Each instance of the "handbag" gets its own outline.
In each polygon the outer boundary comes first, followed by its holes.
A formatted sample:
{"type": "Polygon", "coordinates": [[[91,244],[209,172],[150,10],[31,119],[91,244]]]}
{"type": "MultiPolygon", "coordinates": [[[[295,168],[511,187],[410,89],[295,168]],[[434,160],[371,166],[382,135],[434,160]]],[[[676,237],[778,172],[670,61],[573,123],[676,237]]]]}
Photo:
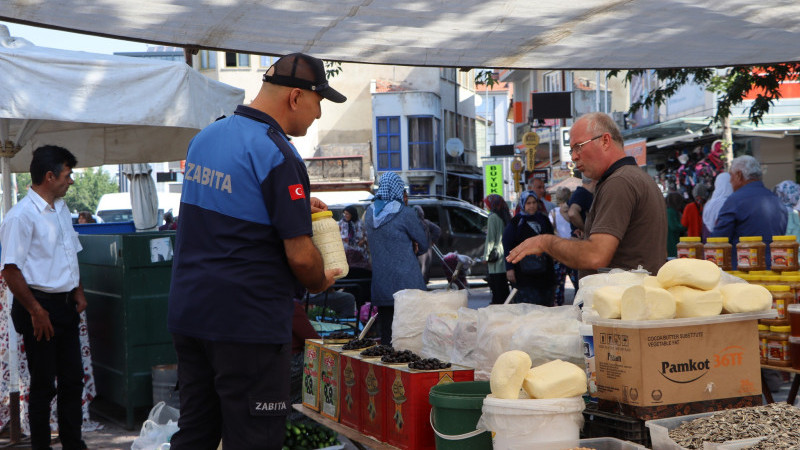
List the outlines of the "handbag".
{"type": "Polygon", "coordinates": [[[494,248],[489,254],[487,260],[488,263],[493,263],[497,262],[500,258],[500,254],[498,249],[494,248]]]}
{"type": "Polygon", "coordinates": [[[548,272],[548,264],[547,257],[543,255],[528,255],[521,260],[518,264],[518,268],[521,273],[525,275],[540,275],[548,272]]]}

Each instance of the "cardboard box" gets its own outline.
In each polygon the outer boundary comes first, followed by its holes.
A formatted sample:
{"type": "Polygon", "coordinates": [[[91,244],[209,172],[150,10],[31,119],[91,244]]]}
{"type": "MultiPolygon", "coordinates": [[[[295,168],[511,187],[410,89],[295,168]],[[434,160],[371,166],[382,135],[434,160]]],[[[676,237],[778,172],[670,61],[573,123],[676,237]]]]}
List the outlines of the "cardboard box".
{"type": "Polygon", "coordinates": [[[360,430],[361,426],[361,416],[359,406],[364,402],[363,397],[364,389],[359,389],[363,384],[359,383],[363,369],[364,363],[358,351],[349,352],[342,352],[340,363],[341,368],[340,377],[340,423],[356,430],[360,430]]]}
{"type": "Polygon", "coordinates": [[[643,419],[652,419],[687,414],[704,410],[748,406],[761,403],[760,355],[756,319],[772,316],[771,312],[762,313],[728,314],[710,317],[651,321],[628,321],[594,318],[587,319],[593,324],[597,377],[597,393],[600,408],[643,419]]]}
{"type": "Polygon", "coordinates": [[[393,364],[384,366],[385,375],[386,415],[386,442],[401,449],[435,450],[434,432],[430,424],[431,406],[429,400],[430,389],[435,385],[456,382],[474,380],[474,369],[454,365],[450,368],[440,370],[422,371],[408,368],[408,364],[393,364]]]}
{"type": "Polygon", "coordinates": [[[375,438],[382,442],[386,441],[386,400],[384,380],[385,380],[384,368],[379,358],[362,358],[363,365],[358,386],[361,391],[359,395],[361,400],[357,407],[361,422],[360,430],[362,433],[375,438]]]}
{"type": "Polygon", "coordinates": [[[319,411],[320,407],[319,398],[320,364],[321,349],[322,341],[307,339],[305,343],[302,388],[302,401],[303,405],[315,411],[319,411]]]}
{"type": "Polygon", "coordinates": [[[339,421],[340,369],[341,345],[327,345],[323,344],[321,352],[320,371],[320,391],[319,395],[320,399],[320,412],[323,416],[335,421],[339,421]]]}

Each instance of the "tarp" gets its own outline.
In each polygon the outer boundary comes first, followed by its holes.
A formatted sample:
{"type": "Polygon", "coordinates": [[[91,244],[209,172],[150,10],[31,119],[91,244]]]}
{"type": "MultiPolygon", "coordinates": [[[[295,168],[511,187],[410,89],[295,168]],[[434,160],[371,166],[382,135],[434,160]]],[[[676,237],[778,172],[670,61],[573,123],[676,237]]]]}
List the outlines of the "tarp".
{"type": "Polygon", "coordinates": [[[176,161],[185,158],[188,142],[201,129],[223,114],[231,114],[244,97],[243,90],[210,79],[180,62],[95,54],[38,47],[23,40],[7,36],[7,29],[0,26],[0,142],[12,141],[23,149],[10,160],[12,172],[28,172],[32,150],[41,145],[52,144],[63,146],[77,156],[79,167],[140,162],[176,161]]]}
{"type": "Polygon", "coordinates": [[[156,190],[156,184],[151,174],[152,170],[150,164],[145,163],[123,164],[122,172],[130,182],[130,194],[133,219],[136,231],[156,231],[159,225],[158,208],[158,200],[156,190]]]}
{"type": "Polygon", "coordinates": [[[800,61],[800,2],[793,0],[754,2],[747,0],[467,0],[398,2],[394,0],[235,0],[213,1],[181,0],[152,0],[138,3],[127,0],[39,0],[31,1],[9,0],[0,2],[0,20],[170,45],[232,50],[255,54],[284,54],[300,50],[326,60],[421,66],[583,69],[685,67],[800,61]]]}

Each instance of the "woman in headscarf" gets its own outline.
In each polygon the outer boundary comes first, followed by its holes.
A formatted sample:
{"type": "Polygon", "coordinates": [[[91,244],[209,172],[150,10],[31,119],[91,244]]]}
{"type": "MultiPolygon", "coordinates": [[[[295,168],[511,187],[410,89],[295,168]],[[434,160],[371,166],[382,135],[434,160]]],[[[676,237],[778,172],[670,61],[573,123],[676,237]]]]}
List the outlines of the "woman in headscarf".
{"type": "Polygon", "coordinates": [[[353,204],[343,209],[342,218],[339,222],[340,232],[344,247],[349,269],[348,275],[341,280],[352,280],[353,287],[345,287],[344,290],[354,295],[358,306],[370,300],[370,280],[372,276],[372,268],[369,257],[368,243],[363,223],[359,218],[358,210],[353,204]]]}
{"type": "Polygon", "coordinates": [[[509,209],[503,197],[497,194],[491,194],[484,199],[484,203],[489,212],[487,233],[485,245],[484,258],[487,262],[488,268],[488,282],[492,295],[491,304],[502,304],[509,295],[509,288],[504,259],[504,249],[502,241],[503,231],[511,219],[509,209]]]}
{"type": "Polygon", "coordinates": [[[414,210],[406,205],[405,185],[403,181],[396,173],[386,172],[380,179],[374,202],[365,213],[365,225],[372,262],[372,304],[378,307],[378,319],[382,344],[391,345],[393,316],[394,312],[394,293],[404,289],[427,289],[416,257],[428,249],[428,238],[422,223],[414,210]]]}
{"type": "MultiPolygon", "coordinates": [[[[523,260],[516,264],[505,262],[507,278],[518,291],[515,303],[531,303],[546,306],[553,306],[554,300],[555,275],[553,260],[548,254],[526,256],[523,260]]],[[[520,194],[519,214],[510,220],[503,233],[504,262],[509,250],[514,248],[528,238],[541,234],[553,234],[553,228],[543,206],[533,192],[525,191],[520,194]]]]}
{"type": "Polygon", "coordinates": [[[774,192],[786,207],[788,212],[786,235],[794,235],[800,242],[800,217],[797,210],[795,209],[800,201],[800,185],[790,180],[784,180],[774,187],[774,192]]]}
{"type": "Polygon", "coordinates": [[[720,210],[727,199],[733,192],[733,189],[730,183],[730,173],[724,172],[718,175],[714,184],[714,190],[709,200],[705,203],[702,214],[704,227],[708,230],[707,236],[713,232],[720,210]]]}

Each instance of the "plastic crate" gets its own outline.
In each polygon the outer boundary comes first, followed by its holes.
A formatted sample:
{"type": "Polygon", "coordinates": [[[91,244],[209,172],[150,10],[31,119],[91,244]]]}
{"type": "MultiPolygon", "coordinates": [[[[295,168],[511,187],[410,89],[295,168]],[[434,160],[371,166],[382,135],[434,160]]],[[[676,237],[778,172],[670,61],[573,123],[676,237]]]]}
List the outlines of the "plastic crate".
{"type": "MultiPolygon", "coordinates": [[[[647,421],[645,424],[650,430],[650,437],[653,450],[687,450],[686,448],[679,445],[669,436],[669,431],[681,425],[682,423],[691,421],[695,419],[710,416],[718,411],[710,412],[647,421]]],[[[703,450],[733,450],[745,448],[754,445],[765,437],[752,438],[728,441],[724,443],[718,443],[704,442],[703,450]]]]}
{"type": "Polygon", "coordinates": [[[581,439],[579,442],[579,446],[583,448],[587,448],[595,450],[639,450],[646,449],[647,447],[632,442],[626,441],[611,437],[602,437],[596,438],[581,439]]]}
{"type": "Polygon", "coordinates": [[[589,438],[612,437],[646,446],[650,446],[650,434],[643,420],[608,412],[588,408],[583,412],[584,418],[584,424],[581,435],[582,438],[589,438]]]}

